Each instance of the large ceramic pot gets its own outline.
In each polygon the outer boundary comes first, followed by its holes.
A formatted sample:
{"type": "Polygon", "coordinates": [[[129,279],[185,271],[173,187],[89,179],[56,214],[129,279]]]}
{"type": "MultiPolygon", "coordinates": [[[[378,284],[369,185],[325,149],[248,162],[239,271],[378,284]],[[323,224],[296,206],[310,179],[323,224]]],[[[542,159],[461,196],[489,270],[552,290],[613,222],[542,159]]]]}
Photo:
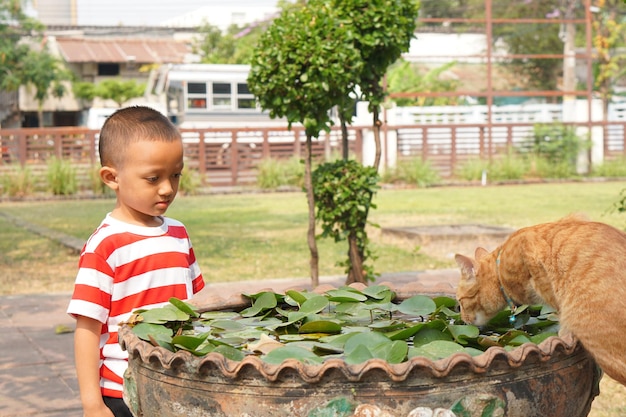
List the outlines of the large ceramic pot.
{"type": "MultiPolygon", "coordinates": [[[[461,400],[480,417],[484,408],[480,404],[495,399],[501,410],[487,415],[517,417],[540,416],[582,417],[588,415],[593,398],[598,394],[599,373],[594,361],[574,338],[551,337],[538,345],[526,344],[509,351],[494,346],[475,358],[462,352],[434,362],[420,356],[400,364],[390,364],[377,358],[357,365],[348,365],[340,359],[329,359],[321,365],[306,365],[294,359],[274,366],[250,355],[240,362],[232,361],[215,352],[199,358],[184,350],[175,353],[139,340],[127,326],[120,330],[122,346],[129,352],[129,365],[124,387],[126,400],[136,416],[156,417],[205,416],[250,416],[261,417],[308,416],[333,400],[344,399],[353,404],[373,404],[389,416],[405,416],[418,407],[447,409],[461,400]]],[[[218,310],[226,307],[222,303],[207,309],[218,310]]]]}

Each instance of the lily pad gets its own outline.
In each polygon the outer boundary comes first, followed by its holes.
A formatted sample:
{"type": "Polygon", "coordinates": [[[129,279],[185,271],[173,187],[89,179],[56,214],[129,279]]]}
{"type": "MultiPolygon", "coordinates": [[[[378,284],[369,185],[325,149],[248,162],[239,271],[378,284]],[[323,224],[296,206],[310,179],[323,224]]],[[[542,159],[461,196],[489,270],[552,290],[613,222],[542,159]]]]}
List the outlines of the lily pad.
{"type": "Polygon", "coordinates": [[[272,292],[262,292],[259,296],[254,302],[252,306],[244,310],[240,314],[244,317],[251,317],[256,315],[263,311],[275,308],[278,304],[277,302],[276,295],[272,292]]]}
{"type": "Polygon", "coordinates": [[[342,329],[341,325],[335,322],[326,320],[319,320],[315,321],[308,322],[299,327],[299,334],[314,333],[335,334],[340,333],[342,329]]]}
{"type": "Polygon", "coordinates": [[[320,363],[324,360],[310,350],[301,347],[286,345],[286,346],[275,349],[263,356],[263,361],[273,364],[279,364],[288,359],[295,359],[305,363],[320,363]]]}
{"type": "Polygon", "coordinates": [[[419,316],[425,316],[429,315],[435,311],[437,307],[434,301],[429,297],[422,295],[416,295],[405,300],[399,304],[398,309],[400,312],[408,315],[419,316]]]}

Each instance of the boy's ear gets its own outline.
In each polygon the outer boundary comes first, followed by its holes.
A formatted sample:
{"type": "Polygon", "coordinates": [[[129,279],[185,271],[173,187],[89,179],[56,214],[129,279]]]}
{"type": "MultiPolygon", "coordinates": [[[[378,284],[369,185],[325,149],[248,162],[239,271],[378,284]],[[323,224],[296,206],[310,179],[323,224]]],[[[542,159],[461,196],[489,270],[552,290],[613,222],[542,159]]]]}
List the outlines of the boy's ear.
{"type": "Polygon", "coordinates": [[[116,169],[112,167],[107,166],[103,166],[99,171],[99,175],[104,184],[110,188],[115,191],[118,189],[117,174],[116,169]]]}

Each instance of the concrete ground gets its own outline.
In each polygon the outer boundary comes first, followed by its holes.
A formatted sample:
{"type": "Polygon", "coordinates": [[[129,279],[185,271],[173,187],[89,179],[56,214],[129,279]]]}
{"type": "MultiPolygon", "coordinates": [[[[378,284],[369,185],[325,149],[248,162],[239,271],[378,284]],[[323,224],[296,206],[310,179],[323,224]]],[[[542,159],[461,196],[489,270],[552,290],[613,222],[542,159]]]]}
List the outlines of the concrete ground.
{"type": "MultiPolygon", "coordinates": [[[[62,331],[74,329],[74,321],[65,312],[71,294],[56,294],[0,296],[0,331],[5,336],[0,339],[0,417],[20,417],[27,416],[50,417],[81,417],[82,413],[74,367],[73,333],[62,331]]],[[[377,284],[387,283],[400,295],[420,293],[453,293],[458,279],[458,270],[442,270],[384,274],[377,280],[377,284]]],[[[310,289],[310,279],[304,278],[258,281],[254,282],[208,283],[204,290],[195,297],[194,303],[200,306],[237,296],[242,293],[251,293],[270,288],[278,293],[290,288],[310,289]]],[[[326,277],[320,279],[320,284],[327,284],[337,287],[343,285],[345,277],[326,277]]]]}

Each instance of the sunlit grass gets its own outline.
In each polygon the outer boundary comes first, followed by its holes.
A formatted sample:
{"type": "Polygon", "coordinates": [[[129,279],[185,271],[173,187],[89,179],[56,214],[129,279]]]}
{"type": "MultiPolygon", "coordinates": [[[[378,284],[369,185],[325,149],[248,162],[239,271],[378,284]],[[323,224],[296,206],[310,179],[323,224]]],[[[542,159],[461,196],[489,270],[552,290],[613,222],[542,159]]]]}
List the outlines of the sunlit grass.
{"type": "MultiPolygon", "coordinates": [[[[304,194],[300,192],[287,193],[262,193],[179,197],[167,214],[186,224],[206,280],[210,282],[309,276],[309,253],[306,237],[308,209],[304,194]]],[[[414,226],[418,225],[478,223],[518,228],[541,222],[558,219],[571,213],[583,213],[591,218],[621,227],[626,226],[626,217],[611,210],[626,182],[586,182],[477,187],[450,187],[380,190],[374,199],[378,207],[371,211],[370,221],[383,227],[414,226]]],[[[112,199],[39,202],[3,203],[0,210],[27,221],[85,239],[90,235],[114,204],[112,199]]],[[[454,267],[451,258],[434,258],[418,247],[382,239],[379,229],[368,227],[372,248],[377,258],[374,264],[376,272],[394,272],[449,267],[454,267]]],[[[5,246],[1,257],[3,270],[10,271],[9,265],[29,259],[33,262],[44,262],[38,269],[53,268],[57,257],[40,254],[65,251],[59,245],[41,238],[33,245],[45,245],[44,249],[30,246],[33,235],[20,229],[2,228],[2,239],[5,246]]],[[[347,246],[323,239],[319,241],[320,275],[342,275],[344,270],[335,265],[346,258],[347,246]]]]}

